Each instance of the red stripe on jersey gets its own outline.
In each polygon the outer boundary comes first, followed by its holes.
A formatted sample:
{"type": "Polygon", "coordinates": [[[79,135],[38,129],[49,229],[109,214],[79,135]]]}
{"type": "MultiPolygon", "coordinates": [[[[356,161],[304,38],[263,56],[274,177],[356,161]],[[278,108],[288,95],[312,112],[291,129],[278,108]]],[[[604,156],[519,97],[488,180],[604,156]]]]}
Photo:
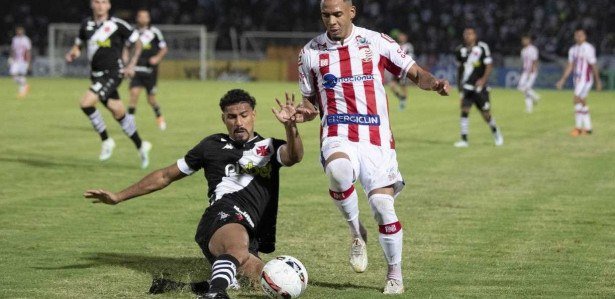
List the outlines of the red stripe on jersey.
{"type": "Polygon", "coordinates": [[[381,54],[380,60],[380,64],[383,64],[383,67],[390,72],[396,77],[399,77],[402,72],[402,69],[389,60],[388,58],[382,55],[381,54]]]}
{"type": "MultiPolygon", "coordinates": [[[[342,83],[343,93],[344,99],[346,103],[347,109],[347,114],[357,114],[358,112],[356,102],[356,97],[353,84],[352,82],[346,82],[342,83]]],[[[353,76],[349,51],[349,47],[338,48],[338,52],[340,57],[341,77],[346,78],[353,76]]],[[[350,141],[356,142],[359,140],[358,131],[358,124],[348,124],[348,137],[350,141]]]]}
{"type": "MultiPolygon", "coordinates": [[[[368,114],[376,115],[378,114],[376,97],[374,84],[374,80],[368,80],[364,82],[364,85],[368,114]]],[[[370,142],[375,145],[379,146],[381,145],[380,128],[379,126],[369,126],[370,142]]],[[[373,60],[367,61],[362,61],[363,75],[369,75],[373,74],[373,60]]]]}
{"type": "MultiPolygon", "coordinates": [[[[336,102],[334,89],[325,89],[327,98],[327,115],[337,114],[336,102]]],[[[323,77],[329,73],[329,53],[323,53],[319,55],[320,62],[320,72],[323,77]]],[[[328,128],[327,137],[338,136],[338,125],[329,125],[328,128]]]]}

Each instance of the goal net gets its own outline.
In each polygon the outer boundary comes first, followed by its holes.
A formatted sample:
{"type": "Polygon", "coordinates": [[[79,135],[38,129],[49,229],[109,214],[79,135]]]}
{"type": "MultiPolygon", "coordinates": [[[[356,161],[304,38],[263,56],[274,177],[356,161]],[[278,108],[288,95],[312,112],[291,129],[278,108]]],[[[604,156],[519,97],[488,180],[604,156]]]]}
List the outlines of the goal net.
{"type": "MultiPolygon", "coordinates": [[[[161,77],[173,78],[196,79],[208,79],[208,63],[214,59],[215,54],[216,34],[207,32],[205,26],[195,25],[155,25],[163,32],[169,51],[161,65],[160,73],[161,77]]],[[[51,23],[48,28],[48,51],[51,76],[89,76],[89,63],[84,51],[79,59],[70,64],[65,63],[64,56],[74,42],[79,30],[79,24],[69,23],[51,23]]]]}

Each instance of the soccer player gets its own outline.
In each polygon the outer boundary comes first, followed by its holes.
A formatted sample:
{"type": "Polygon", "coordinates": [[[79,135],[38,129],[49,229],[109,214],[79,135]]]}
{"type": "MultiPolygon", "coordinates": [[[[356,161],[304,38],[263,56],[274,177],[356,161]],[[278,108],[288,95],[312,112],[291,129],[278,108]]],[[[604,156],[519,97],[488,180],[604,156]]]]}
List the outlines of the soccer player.
{"type": "MultiPolygon", "coordinates": [[[[395,95],[399,101],[399,106],[400,110],[404,110],[407,105],[407,92],[409,81],[407,78],[400,78],[395,76],[389,81],[389,85],[395,95]]],[[[414,48],[412,44],[408,40],[408,35],[402,32],[395,32],[396,39],[402,50],[405,54],[411,57],[414,57],[414,48]]]]}
{"type": "Polygon", "coordinates": [[[602,90],[602,83],[600,79],[595,50],[594,46],[586,41],[587,37],[584,29],[577,29],[574,33],[575,45],[571,47],[568,53],[568,64],[561,78],[556,84],[557,89],[562,89],[567,79],[574,69],[574,78],[573,76],[574,89],[575,128],[569,133],[575,137],[582,134],[587,135],[592,133],[592,127],[589,109],[587,102],[587,97],[595,81],[597,91],[602,90]]]}
{"type": "Polygon", "coordinates": [[[526,113],[532,113],[534,106],[540,98],[538,94],[532,89],[538,73],[538,66],[539,50],[532,43],[532,37],[529,35],[522,36],[521,41],[523,48],[521,51],[521,58],[523,62],[523,71],[518,84],[518,89],[525,94],[526,113]]]}
{"type": "Polygon", "coordinates": [[[112,155],[115,144],[114,140],[108,136],[105,123],[100,112],[95,107],[98,101],[102,102],[111,112],[113,116],[120,124],[123,130],[134,143],[138,150],[141,160],[141,167],[146,169],[149,164],[149,152],[152,146],[148,141],[142,141],[138,133],[133,115],[126,113],[125,108],[120,99],[117,89],[121,83],[124,75],[130,76],[134,75],[134,67],[141,51],[142,45],[138,39],[138,35],[127,22],[109,15],[111,5],[110,0],[91,0],[91,6],[93,15],[82,22],[79,32],[79,36],[75,39],[74,45],[66,55],[66,61],[70,63],[81,55],[80,47],[85,43],[89,60],[91,64],[91,80],[92,84],[87,92],[80,100],[80,107],[90,120],[94,128],[99,134],[102,141],[102,146],[99,158],[102,161],[108,160],[112,155]],[[122,51],[128,41],[136,42],[134,55],[125,67],[122,59],[122,51]]]}
{"type": "Polygon", "coordinates": [[[138,25],[136,29],[139,33],[143,49],[137,63],[135,70],[135,76],[131,79],[130,86],[130,101],[128,107],[128,113],[135,114],[138,101],[141,90],[145,87],[148,102],[152,108],[156,117],[156,121],[160,130],[165,130],[167,125],[164,118],[161,113],[159,104],[156,99],[158,70],[158,66],[168,51],[164,37],[158,28],[150,24],[150,14],[148,10],[144,9],[140,9],[137,13],[136,21],[138,25]]]}
{"type": "Polygon", "coordinates": [[[491,114],[491,109],[488,80],[493,68],[492,63],[492,59],[488,45],[482,41],[478,41],[475,29],[471,27],[464,28],[463,37],[464,43],[457,48],[456,53],[456,57],[458,64],[458,88],[461,94],[461,116],[460,123],[461,139],[454,144],[455,147],[468,147],[469,117],[470,110],[474,104],[481,113],[483,118],[490,128],[494,139],[495,145],[499,146],[503,145],[504,140],[500,130],[491,114]]]}
{"type": "Polygon", "coordinates": [[[30,39],[25,34],[25,29],[21,26],[17,26],[15,29],[15,35],[12,39],[9,63],[10,67],[10,74],[18,85],[18,98],[24,98],[28,93],[30,88],[27,83],[26,78],[31,62],[31,48],[32,48],[30,39]]]}
{"type": "Polygon", "coordinates": [[[291,100],[287,94],[284,106],[278,100],[279,110],[272,110],[275,116],[285,128],[287,141],[271,138],[264,138],[254,131],[256,115],[255,110],[256,100],[245,91],[236,89],[228,92],[220,101],[223,122],[229,134],[214,134],[205,138],[175,163],[165,168],[153,172],[131,186],[118,193],[97,189],[85,191],[84,196],[98,202],[112,205],[165,188],[173,182],[195,173],[202,168],[209,187],[208,196],[210,205],[205,211],[198,226],[195,239],[206,257],[213,264],[209,291],[204,298],[227,298],[226,289],[235,282],[238,269],[253,280],[258,280],[264,264],[257,256],[259,251],[269,253],[274,251],[275,231],[278,203],[279,181],[279,171],[282,166],[291,166],[301,161],[303,154],[302,142],[296,125],[295,116],[294,95],[291,100]]]}
{"type": "Polygon", "coordinates": [[[450,88],[448,82],[438,80],[418,66],[400,47],[397,42],[387,35],[356,26],[352,23],[356,15],[356,9],[351,0],[322,0],[321,5],[321,16],[326,32],[312,39],[302,50],[299,58],[300,88],[303,95],[302,106],[298,108],[299,121],[310,121],[320,113],[321,119],[321,156],[324,169],[329,179],[329,194],[349,225],[351,235],[350,264],[355,272],[365,272],[367,264],[366,234],[359,220],[358,197],[353,183],[358,179],[367,195],[375,219],[379,226],[379,238],[388,266],[384,294],[398,294],[404,292],[402,276],[402,228],[394,209],[394,199],[404,185],[396,160],[395,143],[390,127],[387,98],[383,81],[385,69],[397,76],[410,78],[421,89],[435,91],[442,95],[447,95],[450,88]]]}

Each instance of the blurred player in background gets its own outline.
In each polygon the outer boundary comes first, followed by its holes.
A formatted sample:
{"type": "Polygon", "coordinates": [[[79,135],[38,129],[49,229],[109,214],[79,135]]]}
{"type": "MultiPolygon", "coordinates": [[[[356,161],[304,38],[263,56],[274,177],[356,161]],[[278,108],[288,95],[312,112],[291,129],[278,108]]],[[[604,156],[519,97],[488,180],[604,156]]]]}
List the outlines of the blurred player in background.
{"type": "MultiPolygon", "coordinates": [[[[399,101],[399,106],[400,110],[404,110],[407,104],[407,92],[410,81],[406,77],[401,78],[392,76],[392,78],[388,78],[388,84],[395,95],[399,101]]],[[[414,48],[412,44],[408,41],[408,37],[405,33],[398,30],[394,30],[391,32],[391,36],[396,39],[402,51],[407,55],[413,58],[415,57],[414,52],[414,48]]]]}
{"type": "Polygon", "coordinates": [[[25,34],[25,29],[21,26],[17,26],[15,29],[15,35],[12,39],[9,62],[10,68],[9,72],[10,74],[18,85],[18,98],[23,98],[28,94],[30,87],[27,83],[26,77],[31,64],[31,49],[32,47],[30,39],[25,34]]]}
{"type": "Polygon", "coordinates": [[[461,116],[460,123],[461,139],[454,144],[455,147],[468,147],[469,119],[469,112],[474,104],[481,112],[483,118],[488,124],[491,130],[494,140],[496,146],[502,146],[504,141],[503,137],[494,119],[491,114],[491,108],[488,81],[493,68],[489,46],[485,43],[477,39],[476,29],[470,27],[466,27],[463,33],[464,43],[457,48],[456,55],[458,66],[458,87],[461,94],[461,116]]]}
{"type": "Polygon", "coordinates": [[[570,74],[574,71],[573,77],[574,89],[575,127],[570,134],[575,137],[584,134],[592,134],[592,129],[591,118],[587,101],[587,97],[595,81],[597,91],[602,90],[602,83],[600,79],[595,48],[591,44],[586,41],[587,37],[584,29],[577,29],[574,33],[575,45],[570,48],[568,56],[568,64],[561,78],[556,84],[557,89],[562,89],[570,74]]]}
{"type": "Polygon", "coordinates": [[[161,131],[165,130],[167,125],[164,118],[161,113],[159,104],[156,99],[158,70],[158,66],[168,51],[164,38],[160,30],[156,27],[150,24],[150,14],[148,10],[144,9],[140,9],[136,15],[137,28],[143,48],[135,69],[135,74],[130,83],[130,101],[128,107],[128,114],[135,114],[140,93],[144,87],[146,89],[148,102],[152,108],[156,117],[156,121],[161,131]]]}
{"type": "Polygon", "coordinates": [[[356,9],[351,0],[322,0],[321,5],[321,16],[326,32],[314,38],[302,49],[299,59],[300,88],[304,98],[302,105],[298,110],[302,121],[312,120],[321,112],[321,158],[325,172],[329,179],[329,194],[349,225],[351,234],[350,263],[355,272],[365,272],[367,265],[366,233],[359,220],[358,196],[354,186],[355,181],[359,180],[366,194],[375,219],[379,226],[379,240],[388,266],[384,294],[399,294],[404,292],[402,273],[402,255],[403,231],[394,208],[394,199],[402,189],[404,184],[396,159],[395,144],[390,125],[387,97],[383,81],[386,69],[398,78],[407,77],[424,90],[435,91],[442,95],[447,95],[450,88],[447,81],[440,81],[417,65],[412,58],[403,51],[397,42],[387,35],[353,25],[356,9]]]}
{"type": "Polygon", "coordinates": [[[99,100],[109,109],[124,131],[134,143],[138,150],[141,160],[141,167],[146,168],[149,164],[149,152],[152,146],[148,141],[142,141],[138,133],[133,115],[127,113],[121,101],[117,90],[124,76],[133,76],[136,62],[140,54],[142,45],[137,32],[125,21],[108,15],[111,5],[110,0],[91,0],[93,15],[83,21],[74,45],[66,55],[66,61],[70,63],[81,55],[80,47],[85,44],[87,48],[87,54],[91,64],[91,80],[92,84],[80,101],[80,107],[90,120],[94,128],[99,134],[102,140],[102,146],[99,158],[102,161],[108,160],[112,155],[115,144],[114,140],[108,136],[105,123],[100,112],[95,107],[99,100]],[[136,42],[134,54],[125,68],[122,58],[122,52],[128,41],[136,42]]]}
{"type": "Polygon", "coordinates": [[[538,66],[539,50],[532,43],[532,37],[529,35],[523,35],[521,41],[523,48],[521,51],[521,57],[523,64],[523,71],[518,84],[518,89],[525,94],[526,113],[532,113],[534,105],[536,104],[540,97],[533,89],[534,83],[538,74],[538,66]]]}
{"type": "Polygon", "coordinates": [[[278,210],[279,176],[280,167],[291,166],[301,161],[303,156],[303,146],[295,120],[294,96],[290,99],[287,93],[285,105],[278,102],[279,110],[273,110],[274,115],[285,128],[287,140],[261,137],[254,129],[256,116],[255,111],[256,100],[245,91],[236,89],[228,92],[220,101],[222,120],[226,126],[228,134],[216,134],[206,137],[183,157],[168,167],[153,172],[131,186],[118,193],[97,189],[85,191],[84,196],[98,202],[112,205],[165,188],[174,182],[203,169],[208,186],[209,207],[205,211],[198,226],[195,239],[205,256],[212,265],[212,271],[209,290],[202,298],[212,298],[219,299],[228,298],[226,291],[228,287],[236,283],[236,277],[238,270],[253,281],[258,281],[264,264],[258,257],[258,252],[270,253],[274,251],[276,219],[278,210]]]}

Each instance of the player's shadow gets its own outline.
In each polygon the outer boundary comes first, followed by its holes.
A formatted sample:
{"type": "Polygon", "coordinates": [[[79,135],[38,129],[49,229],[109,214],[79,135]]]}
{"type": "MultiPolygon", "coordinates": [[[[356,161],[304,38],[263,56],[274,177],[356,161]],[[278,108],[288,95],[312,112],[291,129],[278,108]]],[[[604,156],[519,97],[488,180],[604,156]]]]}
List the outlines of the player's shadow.
{"type": "MultiPolygon", "coordinates": [[[[99,162],[97,163],[89,161],[84,161],[74,160],[70,161],[66,160],[58,161],[53,159],[57,159],[57,157],[48,157],[40,155],[30,155],[27,157],[9,157],[5,156],[0,158],[0,163],[4,162],[11,163],[19,163],[27,167],[40,168],[51,168],[55,169],[62,168],[66,168],[83,169],[88,167],[92,167],[102,164],[99,162]]],[[[116,165],[117,168],[133,169],[135,168],[127,165],[116,165]]]]}
{"type": "Polygon", "coordinates": [[[310,281],[309,284],[314,286],[332,289],[338,290],[351,289],[367,289],[376,290],[380,291],[380,288],[373,286],[363,285],[359,285],[346,282],[344,283],[327,282],[319,281],[310,281]]]}

